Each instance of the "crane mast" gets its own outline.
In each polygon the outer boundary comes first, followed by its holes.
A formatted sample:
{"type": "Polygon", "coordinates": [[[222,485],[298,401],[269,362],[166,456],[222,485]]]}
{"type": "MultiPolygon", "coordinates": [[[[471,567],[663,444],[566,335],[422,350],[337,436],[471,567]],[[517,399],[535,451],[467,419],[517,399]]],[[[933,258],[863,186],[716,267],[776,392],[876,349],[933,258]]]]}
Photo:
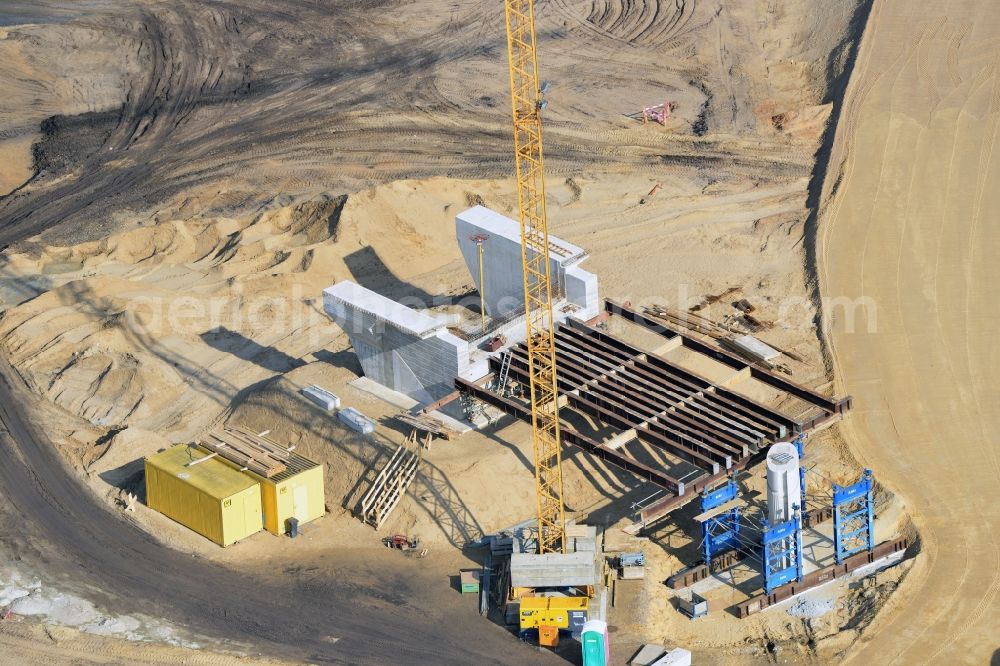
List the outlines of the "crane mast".
{"type": "Polygon", "coordinates": [[[536,39],[533,0],[505,0],[505,6],[521,239],[527,336],[538,524],[538,553],[565,552],[565,525],[556,367],[549,245],[545,200],[541,115],[542,98],[537,69],[536,39]]]}

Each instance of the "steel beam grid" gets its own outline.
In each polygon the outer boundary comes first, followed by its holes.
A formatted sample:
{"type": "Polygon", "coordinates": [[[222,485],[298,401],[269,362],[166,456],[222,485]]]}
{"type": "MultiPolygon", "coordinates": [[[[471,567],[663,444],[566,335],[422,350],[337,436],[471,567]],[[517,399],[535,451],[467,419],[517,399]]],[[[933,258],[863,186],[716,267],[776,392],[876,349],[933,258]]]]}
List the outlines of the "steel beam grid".
{"type": "MultiPolygon", "coordinates": [[[[559,383],[568,385],[562,393],[570,405],[607,423],[625,430],[634,429],[644,435],[643,439],[654,446],[665,450],[691,463],[715,472],[732,466],[732,455],[714,447],[709,443],[683,430],[649,421],[649,407],[644,409],[638,401],[637,396],[631,392],[620,395],[615,395],[600,391],[569,388],[569,377],[578,377],[575,364],[563,358],[560,362],[559,383]]],[[[514,350],[515,360],[511,365],[511,370],[520,377],[527,377],[526,356],[523,349],[514,350]]]]}
{"type": "MultiPolygon", "coordinates": [[[[634,430],[638,438],[646,445],[701,468],[705,474],[682,482],[641,463],[616,447],[608,447],[574,432],[573,443],[615,466],[628,470],[667,489],[671,494],[643,509],[640,522],[631,527],[646,525],[685,503],[697,492],[725,480],[730,469],[741,469],[771,442],[779,441],[804,427],[798,421],[659,357],[641,350],[605,332],[572,318],[555,328],[552,347],[559,368],[556,391],[561,403],[624,432],[634,430]]],[[[510,348],[507,374],[523,384],[529,382],[531,365],[525,344],[510,348]]],[[[527,407],[476,386],[476,397],[520,418],[531,417],[527,407]]],[[[494,375],[503,371],[504,361],[495,357],[489,360],[494,375]]],[[[471,383],[455,382],[464,393],[471,393],[463,385],[471,383]]]]}
{"type": "MultiPolygon", "coordinates": [[[[672,398],[683,396],[679,401],[687,403],[691,408],[700,411],[702,407],[712,413],[720,412],[744,422],[744,428],[751,424],[750,430],[760,435],[761,439],[765,436],[761,429],[767,430],[774,436],[779,436],[780,426],[772,422],[773,430],[763,423],[754,422],[748,415],[750,411],[717,394],[711,384],[697,385],[683,378],[679,378],[661,368],[657,368],[646,361],[647,355],[636,350],[637,355],[630,361],[630,375],[643,383],[645,389],[652,390],[672,398]]],[[[585,333],[566,326],[560,326],[559,333],[573,337],[575,343],[592,356],[600,356],[610,354],[605,343],[588,338],[585,333]]]]}
{"type": "Polygon", "coordinates": [[[777,434],[778,428],[767,429],[765,424],[752,420],[745,409],[716,394],[712,385],[702,386],[693,385],[683,379],[679,380],[650,364],[647,355],[639,350],[617,351],[618,356],[614,356],[609,352],[605,343],[589,338],[585,333],[566,326],[559,326],[556,337],[557,353],[576,354],[584,363],[605,364],[605,368],[616,362],[615,371],[609,380],[615,382],[628,382],[632,388],[660,397],[667,406],[676,409],[688,409],[704,418],[706,414],[725,414],[724,422],[749,433],[743,436],[752,441],[777,434]]]}
{"type": "Polygon", "coordinates": [[[648,369],[655,376],[666,377],[702,392],[724,398],[727,403],[736,405],[759,418],[766,417],[767,421],[779,425],[778,438],[786,437],[787,432],[780,432],[782,426],[787,430],[802,427],[799,422],[786,415],[730,390],[716,385],[709,380],[653,354],[648,354],[620,340],[576,320],[570,320],[568,326],[561,326],[559,330],[577,334],[585,333],[589,341],[599,343],[606,347],[617,348],[619,353],[630,354],[641,357],[636,364],[648,369]]]}
{"type": "MultiPolygon", "coordinates": [[[[717,472],[727,461],[731,461],[730,457],[699,449],[697,442],[692,441],[680,434],[666,434],[650,431],[648,443],[700,467],[717,472]]],[[[641,421],[631,409],[622,402],[578,395],[568,391],[563,394],[571,406],[600,420],[609,425],[625,430],[632,429],[637,421],[641,421]]],[[[524,380],[528,375],[520,354],[515,353],[516,361],[512,362],[510,371],[524,380]]],[[[565,363],[561,366],[559,382],[563,382],[566,376],[572,374],[572,368],[565,363]]]]}
{"type": "MultiPolygon", "coordinates": [[[[638,378],[630,364],[635,363],[633,358],[609,370],[599,372],[585,367],[588,359],[583,356],[584,351],[577,352],[566,341],[559,330],[556,337],[557,355],[569,357],[580,368],[591,375],[591,379],[577,386],[575,390],[622,391],[634,395],[653,410],[648,418],[652,421],[673,422],[681,421],[684,425],[715,439],[715,445],[721,446],[731,453],[746,455],[750,445],[759,443],[751,437],[720,424],[709,422],[700,411],[688,413],[683,409],[685,400],[667,396],[658,392],[655,385],[638,378]],[[737,441],[742,437],[748,441],[737,441]]],[[[599,364],[603,362],[593,354],[589,354],[589,362],[599,364]]],[[[560,365],[568,361],[561,360],[560,365]]]]}
{"type": "Polygon", "coordinates": [[[610,299],[605,299],[605,311],[611,314],[621,316],[669,339],[680,337],[683,345],[712,358],[717,361],[738,370],[748,369],[751,377],[803,400],[819,408],[825,413],[821,416],[798,422],[798,427],[792,432],[797,433],[811,429],[850,410],[852,406],[852,398],[848,396],[841,399],[831,398],[789,380],[759,366],[747,363],[744,359],[717,346],[698,339],[668,325],[664,322],[650,318],[610,299]]]}
{"type": "MultiPolygon", "coordinates": [[[[683,495],[687,489],[686,482],[678,479],[661,470],[657,470],[630,457],[622,454],[563,425],[561,432],[563,441],[576,446],[594,456],[656,485],[675,495],[683,495]]],[[[456,389],[469,396],[499,409],[505,413],[525,421],[530,421],[530,407],[500,395],[477,384],[461,378],[456,378],[455,383],[456,389]]]]}
{"type": "MultiPolygon", "coordinates": [[[[747,414],[748,408],[715,394],[716,387],[703,378],[694,386],[688,378],[677,380],[648,363],[648,355],[613,338],[573,321],[571,326],[559,326],[555,337],[557,357],[560,369],[559,390],[571,401],[613,412],[618,418],[612,425],[635,429],[646,436],[661,436],[688,447],[697,447],[722,456],[714,461],[725,466],[758,450],[768,436],[773,438],[781,432],[780,424],[754,413],[755,421],[747,414]]],[[[528,368],[523,348],[514,350],[524,371],[528,368]]]]}
{"type": "MultiPolygon", "coordinates": [[[[718,450],[728,455],[746,455],[748,447],[725,432],[721,432],[700,423],[679,411],[672,411],[676,403],[664,403],[653,400],[650,388],[626,381],[627,371],[617,374],[609,373],[593,374],[591,379],[578,385],[573,391],[595,395],[612,400],[619,395],[627,396],[632,399],[634,405],[643,420],[637,426],[659,424],[691,429],[693,439],[698,440],[701,444],[718,450]]],[[[574,361],[562,359],[559,366],[569,365],[585,373],[587,368],[574,361]]]]}

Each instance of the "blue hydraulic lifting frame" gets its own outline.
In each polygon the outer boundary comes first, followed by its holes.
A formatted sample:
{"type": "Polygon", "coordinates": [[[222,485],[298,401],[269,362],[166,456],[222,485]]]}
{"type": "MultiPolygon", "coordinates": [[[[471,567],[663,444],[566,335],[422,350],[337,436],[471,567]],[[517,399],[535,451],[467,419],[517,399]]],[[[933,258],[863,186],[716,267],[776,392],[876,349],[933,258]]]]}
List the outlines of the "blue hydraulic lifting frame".
{"type": "MultiPolygon", "coordinates": [[[[739,544],[740,520],[740,507],[736,507],[705,520],[702,524],[703,537],[702,546],[705,564],[710,564],[713,558],[720,553],[738,548],[739,544]]],[[[730,479],[726,484],[709,492],[704,493],[701,500],[701,508],[703,512],[712,510],[736,498],[738,493],[738,488],[735,480],[730,479]]]]}
{"type": "Polygon", "coordinates": [[[833,485],[834,535],[836,550],[836,561],[839,565],[846,558],[863,550],[871,551],[874,547],[873,510],[873,478],[871,470],[865,469],[861,479],[855,484],[848,486],[833,485]]]}
{"type": "Polygon", "coordinates": [[[794,517],[790,520],[771,526],[764,519],[762,535],[762,565],[765,593],[769,595],[779,586],[794,581],[801,581],[803,576],[801,525],[801,513],[796,505],[794,517]]]}

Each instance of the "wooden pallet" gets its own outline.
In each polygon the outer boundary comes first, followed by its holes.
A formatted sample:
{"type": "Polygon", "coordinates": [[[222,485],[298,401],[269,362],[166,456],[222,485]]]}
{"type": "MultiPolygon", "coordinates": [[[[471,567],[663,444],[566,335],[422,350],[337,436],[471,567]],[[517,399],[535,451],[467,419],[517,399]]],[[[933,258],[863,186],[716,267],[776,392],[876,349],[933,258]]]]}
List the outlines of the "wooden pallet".
{"type": "Polygon", "coordinates": [[[271,440],[244,428],[234,427],[226,427],[210,431],[198,444],[212,452],[212,456],[218,455],[246,469],[266,478],[270,478],[287,470],[287,463],[291,454],[291,449],[283,447],[271,440]]]}
{"type": "Polygon", "coordinates": [[[459,433],[445,425],[441,420],[427,414],[413,415],[404,412],[395,416],[396,419],[419,430],[450,440],[458,436],[459,433]]]}
{"type": "Polygon", "coordinates": [[[368,491],[362,499],[360,504],[362,520],[379,530],[399,502],[414,479],[421,459],[421,454],[410,450],[404,444],[399,446],[379,473],[368,491]]]}

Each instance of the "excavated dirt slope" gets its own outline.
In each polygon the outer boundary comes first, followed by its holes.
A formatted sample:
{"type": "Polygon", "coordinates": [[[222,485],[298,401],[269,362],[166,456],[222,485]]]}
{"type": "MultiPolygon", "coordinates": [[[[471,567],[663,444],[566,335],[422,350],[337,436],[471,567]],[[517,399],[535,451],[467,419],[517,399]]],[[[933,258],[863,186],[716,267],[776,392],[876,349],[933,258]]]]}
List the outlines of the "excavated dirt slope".
{"type": "Polygon", "coordinates": [[[994,149],[1000,133],[1000,61],[997,57],[1000,10],[995,2],[942,3],[876,2],[847,96],[844,116],[838,131],[820,227],[819,266],[823,294],[853,302],[866,298],[875,308],[852,323],[842,310],[827,323],[838,386],[854,395],[858,409],[846,429],[853,452],[907,499],[925,551],[892,604],[899,611],[886,614],[867,637],[852,663],[996,663],[1000,620],[1000,457],[1000,354],[995,340],[1000,314],[995,289],[1000,277],[998,224],[1000,159],[994,149]]]}

